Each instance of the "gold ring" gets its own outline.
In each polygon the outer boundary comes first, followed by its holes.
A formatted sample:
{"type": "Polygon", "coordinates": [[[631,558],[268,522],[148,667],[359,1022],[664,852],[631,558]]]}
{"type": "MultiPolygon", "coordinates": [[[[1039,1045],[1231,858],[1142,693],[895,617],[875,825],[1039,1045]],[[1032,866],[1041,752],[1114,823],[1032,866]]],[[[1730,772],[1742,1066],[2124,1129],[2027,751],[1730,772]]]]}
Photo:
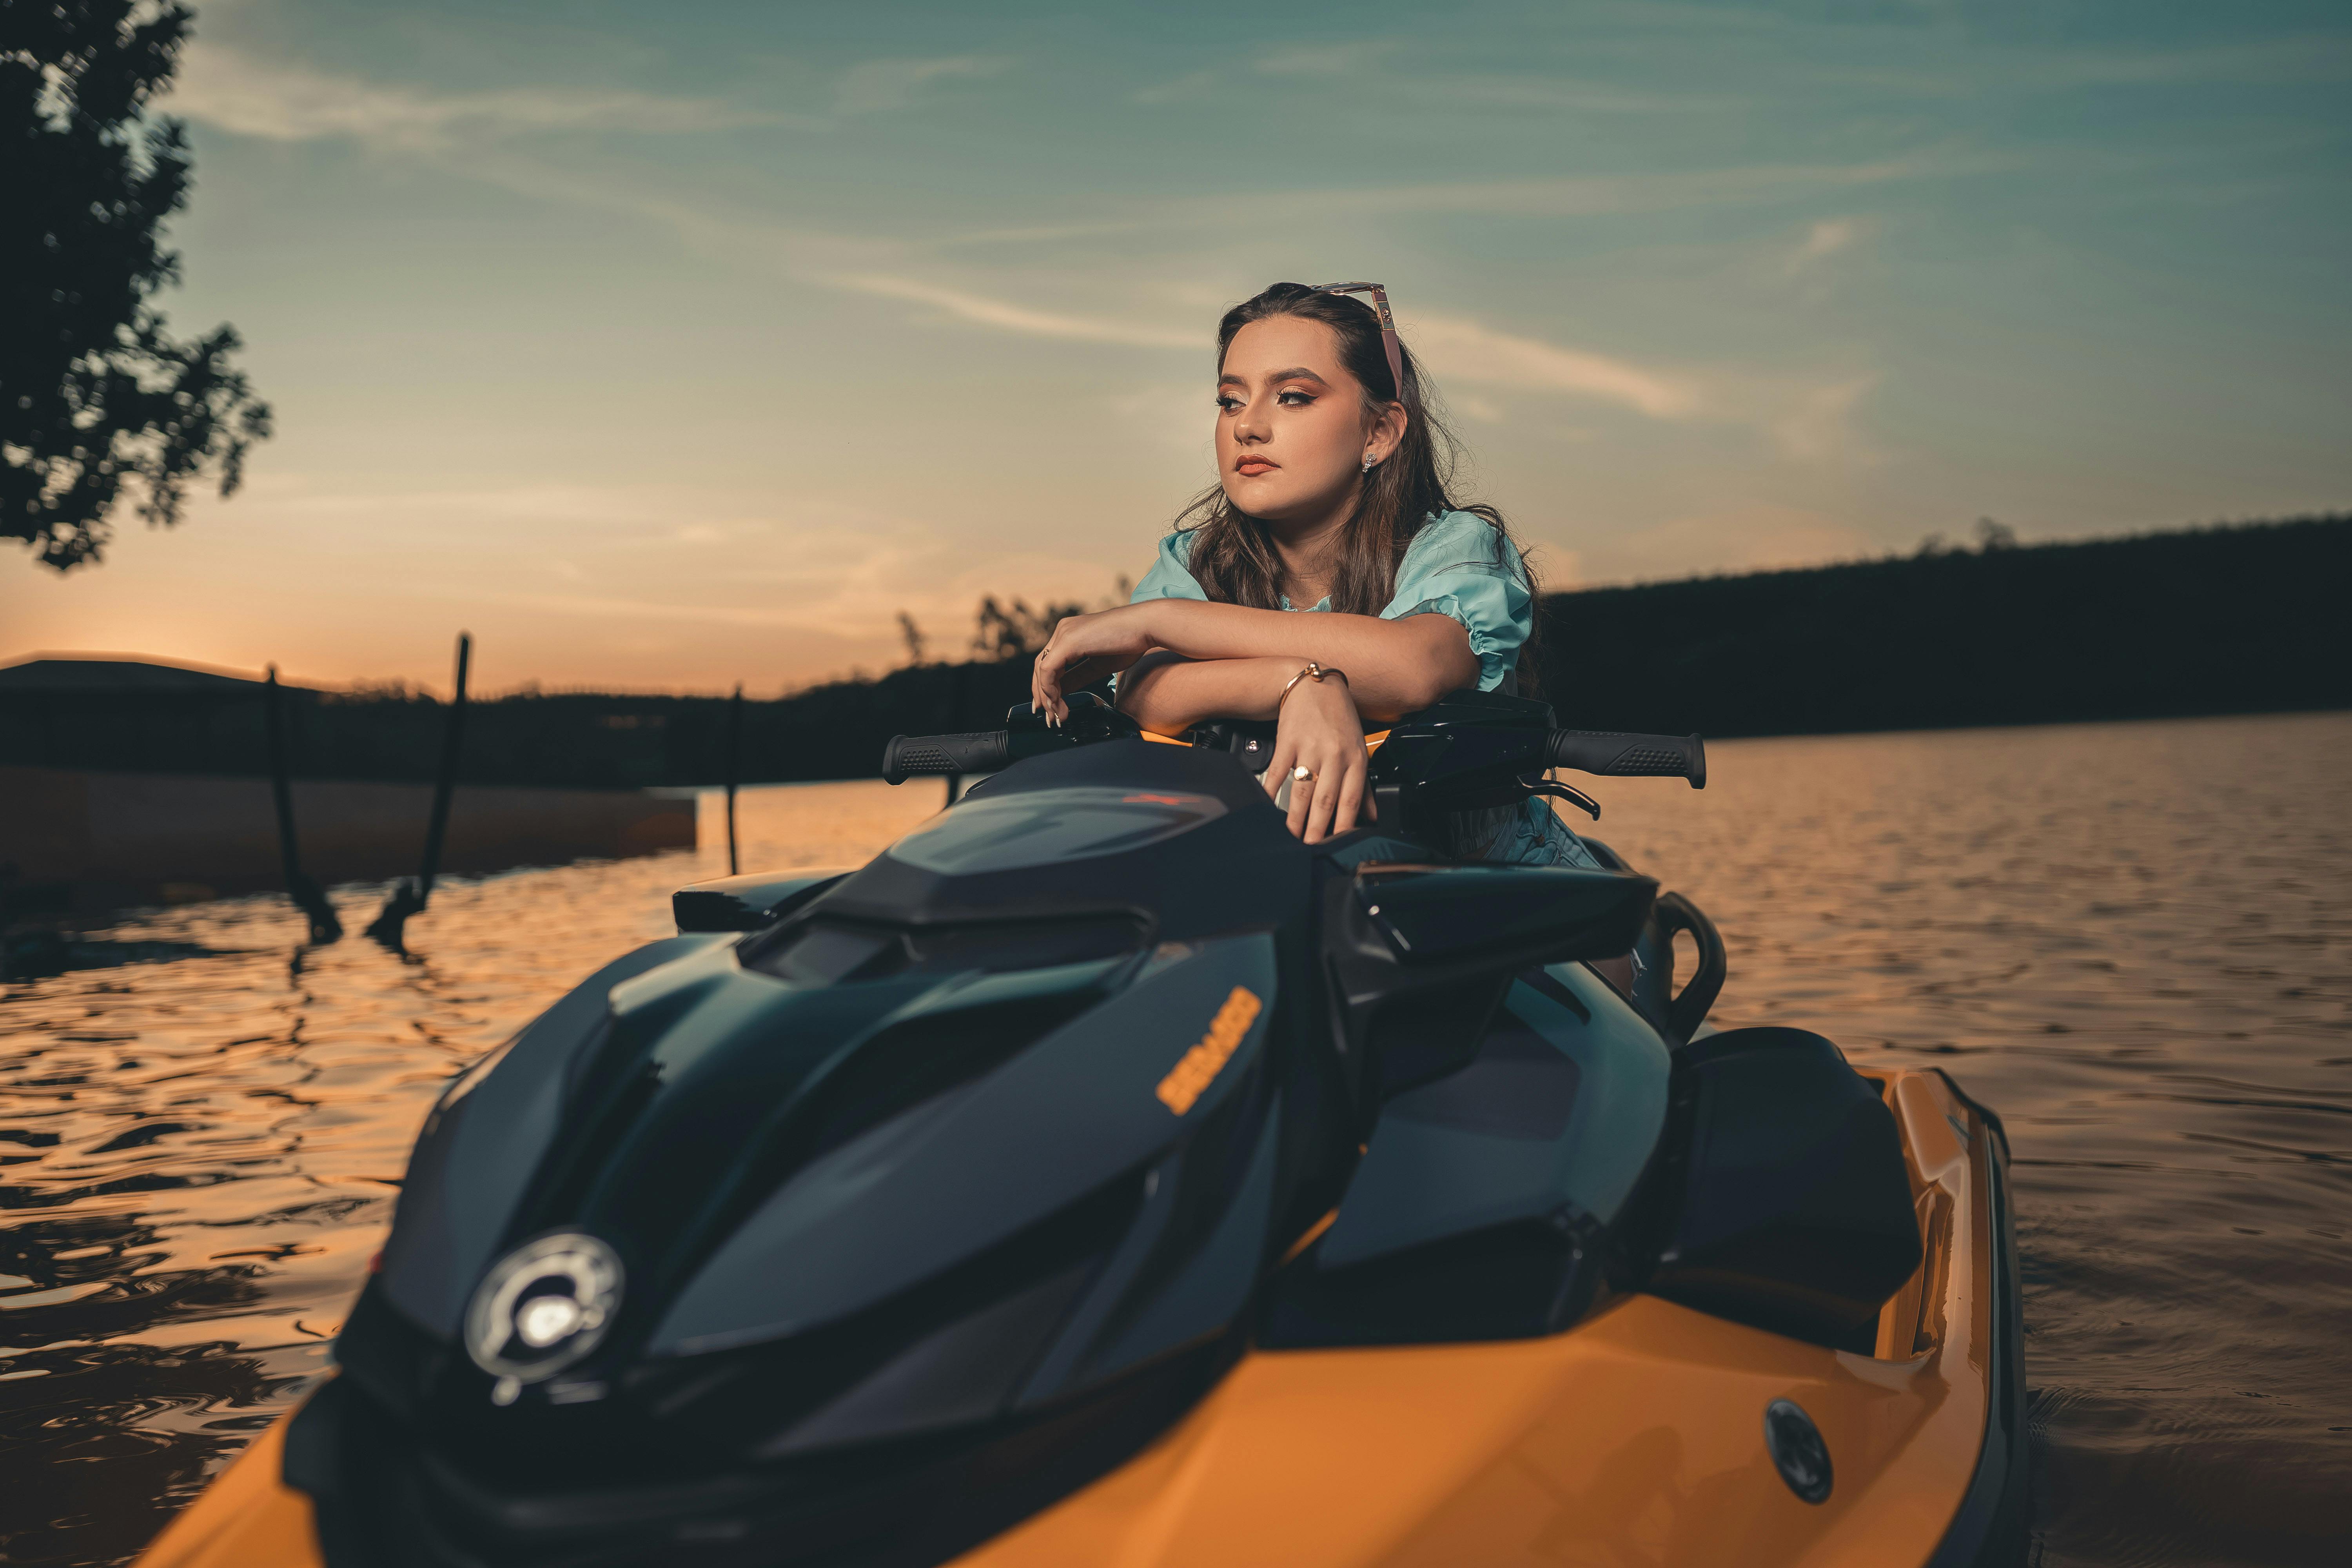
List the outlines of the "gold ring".
{"type": "Polygon", "coordinates": [[[1292,769],[1291,778],[1297,782],[1312,782],[1317,775],[1304,764],[1298,764],[1292,769]]]}

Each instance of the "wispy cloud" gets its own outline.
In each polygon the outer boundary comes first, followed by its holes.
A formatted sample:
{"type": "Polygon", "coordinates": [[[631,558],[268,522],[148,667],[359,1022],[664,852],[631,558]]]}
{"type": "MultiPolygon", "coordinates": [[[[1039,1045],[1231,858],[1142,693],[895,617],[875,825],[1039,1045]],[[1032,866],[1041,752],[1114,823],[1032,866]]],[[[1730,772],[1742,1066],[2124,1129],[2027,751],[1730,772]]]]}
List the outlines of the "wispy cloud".
{"type": "Polygon", "coordinates": [[[801,611],[770,606],[728,606],[690,595],[676,602],[582,594],[553,594],[478,587],[470,584],[452,584],[443,589],[440,596],[452,600],[498,605],[604,620],[628,619],[773,628],[819,626],[822,620],[801,611]]]}
{"type": "Polygon", "coordinates": [[[1943,98],[2042,92],[2069,92],[2096,88],[2232,86],[2288,87],[2352,80],[2352,41],[2341,36],[2314,33],[2171,50],[2084,47],[1995,47],[1955,52],[1940,68],[1865,65],[1822,65],[1812,68],[1815,80],[1943,98]]]}
{"type": "MultiPolygon", "coordinates": [[[[1804,465],[1874,462],[1883,457],[1856,433],[1853,419],[1858,405],[1881,381],[1876,373],[1828,374],[1726,365],[1668,369],[1490,328],[1470,318],[1417,311],[1402,327],[1416,353],[1423,355],[1442,384],[1463,384],[1567,397],[1620,408],[1655,421],[1711,426],[1751,432],[1782,458],[1804,465]]],[[[1472,417],[1491,423],[1503,417],[1504,409],[1472,395],[1454,400],[1472,417]]]]}
{"type": "Polygon", "coordinates": [[[1630,408],[1654,419],[1692,417],[1705,410],[1706,399],[1691,381],[1599,353],[1495,331],[1467,318],[1417,312],[1408,330],[1416,353],[1425,354],[1440,376],[1489,385],[1581,396],[1630,408]]]}
{"type": "Polygon", "coordinates": [[[1097,216],[1049,219],[946,237],[936,247],[969,244],[1050,244],[1060,240],[1160,230],[1198,231],[1232,222],[1236,212],[1277,213],[1294,228],[1307,222],[1419,216],[1499,216],[1516,220],[1647,214],[1777,202],[1794,203],[1874,186],[1991,174],[2017,166],[2019,155],[1942,147],[1861,163],[1731,165],[1704,170],[1610,174],[1515,180],[1225,190],[1218,194],[1096,204],[1097,216]]]}
{"type": "Polygon", "coordinates": [[[1013,62],[995,57],[963,56],[934,58],[882,59],[861,63],[846,70],[836,88],[835,111],[845,117],[905,109],[923,88],[944,79],[984,78],[1002,73],[1013,62]]]}
{"type": "MultiPolygon", "coordinates": [[[[1350,79],[1379,73],[1378,89],[1397,106],[1444,111],[1471,109],[1617,114],[1724,111],[1743,108],[1751,100],[1733,94],[1642,89],[1595,80],[1520,72],[1432,70],[1423,59],[1411,59],[1404,69],[1387,68],[1408,47],[1400,40],[1370,39],[1345,43],[1278,49],[1249,61],[1249,73],[1307,83],[1318,79],[1355,91],[1367,84],[1350,79]]],[[[1131,92],[1130,101],[1153,106],[1208,97],[1222,88],[1253,93],[1260,90],[1233,70],[1195,69],[1131,92]]]]}
{"type": "Polygon", "coordinates": [[[1453,183],[1289,192],[1273,195],[1286,214],[1387,213],[1492,214],[1522,218],[1645,213],[1776,199],[1900,182],[1985,173],[2007,166],[2011,159],[1950,151],[1844,164],[1755,164],[1656,174],[1619,174],[1541,179],[1453,183]]]}
{"type": "MultiPolygon", "coordinates": [[[[1425,216],[1500,216],[1517,220],[1646,214],[1818,198],[1870,187],[1983,175],[2016,168],[2024,155],[1945,145],[1862,163],[1734,164],[1695,170],[1614,173],[1527,179],[1226,189],[1216,194],[1093,204],[1096,216],[1050,219],[986,230],[971,239],[1048,241],[1071,237],[1150,229],[1202,230],[1204,226],[1231,224],[1236,213],[1277,213],[1292,228],[1309,221],[1425,216]]],[[[2051,161],[2044,155],[2035,166],[2047,170],[2051,161]]]]}
{"type": "Polygon", "coordinates": [[[1852,247],[1867,235],[1870,226],[1863,220],[1848,217],[1816,220],[1790,257],[1790,270],[1800,270],[1852,247]]]}
{"type": "Polygon", "coordinates": [[[168,108],[193,120],[239,134],[288,142],[343,137],[388,150],[427,153],[521,135],[594,130],[678,135],[765,124],[824,130],[839,120],[905,109],[929,86],[949,79],[991,77],[1013,62],[988,57],[874,60],[852,66],[836,81],[833,117],[751,109],[717,100],[579,87],[516,87],[456,93],[379,81],[282,62],[200,38],[188,46],[168,108]]]}
{"type": "Polygon", "coordinates": [[[1797,391],[1788,396],[1779,414],[1769,422],[1768,430],[1782,454],[1803,463],[1839,461],[1850,465],[1879,459],[1856,434],[1852,418],[1856,405],[1880,381],[1876,374],[1866,374],[1797,391]]]}
{"type": "Polygon", "coordinates": [[[834,275],[822,280],[847,289],[929,305],[960,319],[1024,335],[1150,348],[1201,350],[1206,342],[1202,334],[1132,322],[1102,320],[1040,310],[950,287],[901,277],[869,274],[834,275]]]}
{"type": "Polygon", "coordinates": [[[1222,79],[1217,73],[1207,70],[1195,70],[1158,84],[1137,90],[1131,96],[1131,102],[1156,105],[1184,101],[1202,96],[1213,89],[1222,79]]]}
{"type": "Polygon", "coordinates": [[[1326,45],[1298,46],[1275,49],[1260,55],[1252,61],[1252,68],[1261,75],[1303,77],[1335,77],[1353,74],[1375,64],[1405,47],[1400,39],[1362,39],[1326,45]]]}
{"type": "Polygon", "coordinates": [[[955,247],[999,245],[1039,245],[1071,239],[1093,239],[1134,232],[1150,226],[1146,221],[1131,218],[990,227],[949,236],[929,242],[932,247],[943,250],[955,247]]]}
{"type": "Polygon", "coordinates": [[[2011,73],[2035,87],[2060,89],[2088,86],[2198,83],[2273,86],[2336,82],[2352,79],[2352,41],[2338,34],[2308,34],[2176,51],[2057,50],[2026,55],[2013,62],[2003,62],[2011,73]]]}
{"type": "Polygon", "coordinates": [[[1475,107],[1517,110],[1621,115],[1721,113],[1747,110],[1754,100],[1732,93],[1654,89],[1570,78],[1496,73],[1457,73],[1436,75],[1418,72],[1398,79],[1398,88],[1422,108],[1433,109],[1475,107]]]}
{"type": "Polygon", "coordinates": [[[341,136],[395,150],[421,153],[518,134],[606,130],[677,134],[778,121],[780,117],[706,100],[676,98],[627,90],[520,87],[467,93],[442,93],[268,61],[231,47],[197,39],[186,50],[168,110],[236,133],[289,142],[341,136]]]}

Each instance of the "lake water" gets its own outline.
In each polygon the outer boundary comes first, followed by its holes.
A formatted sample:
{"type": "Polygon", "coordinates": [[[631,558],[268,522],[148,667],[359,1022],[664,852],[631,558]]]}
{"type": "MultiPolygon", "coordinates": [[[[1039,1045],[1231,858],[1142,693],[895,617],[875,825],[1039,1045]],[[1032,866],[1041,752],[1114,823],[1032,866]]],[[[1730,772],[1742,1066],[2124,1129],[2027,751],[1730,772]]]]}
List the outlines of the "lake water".
{"type": "MultiPolygon", "coordinates": [[[[2013,1142],[2033,1431],[2036,1552],[2041,1564],[2340,1564],[2352,1549],[2352,713],[2293,717],[1718,743],[1703,795],[1673,782],[1596,781],[1602,838],[1714,914],[1733,954],[1719,1023],[1792,1022],[1822,1029],[1862,1062],[1934,1063],[2004,1114],[2013,1142]]],[[[79,972],[0,990],[0,1562],[80,1565],[121,1561],[305,1386],[386,1226],[408,1142],[440,1084],[612,953],[668,931],[668,889],[724,869],[723,849],[444,883],[399,957],[360,937],[306,952],[299,921],[276,899],[228,900],[155,913],[105,934],[122,942],[191,943],[209,954],[79,972]]],[[[856,783],[747,791],[740,805],[748,867],[855,864],[930,813],[940,787],[856,783]]],[[[383,889],[341,889],[352,930],[371,919],[383,889]]],[[[724,842],[706,801],[704,843],[724,842]]]]}

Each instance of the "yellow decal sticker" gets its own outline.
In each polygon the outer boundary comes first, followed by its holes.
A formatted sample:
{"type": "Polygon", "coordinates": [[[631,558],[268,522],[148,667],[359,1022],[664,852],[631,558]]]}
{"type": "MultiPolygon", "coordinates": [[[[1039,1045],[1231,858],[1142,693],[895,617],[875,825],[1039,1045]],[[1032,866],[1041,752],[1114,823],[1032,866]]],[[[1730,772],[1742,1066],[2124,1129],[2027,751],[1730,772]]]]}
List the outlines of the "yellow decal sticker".
{"type": "Polygon", "coordinates": [[[1236,986],[1220,1008],[1201,1041],[1192,1047],[1158,1086],[1155,1094],[1175,1115],[1184,1115],[1220,1072],[1242,1041],[1263,1006],[1260,998],[1245,988],[1236,986]]]}

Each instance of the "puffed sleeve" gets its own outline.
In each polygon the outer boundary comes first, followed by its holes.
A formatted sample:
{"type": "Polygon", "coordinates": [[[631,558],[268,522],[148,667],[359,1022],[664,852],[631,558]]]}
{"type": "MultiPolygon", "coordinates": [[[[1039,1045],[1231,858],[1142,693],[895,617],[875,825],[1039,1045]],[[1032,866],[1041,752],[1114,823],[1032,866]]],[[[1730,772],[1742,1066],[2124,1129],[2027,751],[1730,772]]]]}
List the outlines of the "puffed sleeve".
{"type": "Polygon", "coordinates": [[[1206,594],[1190,573],[1188,565],[1193,536],[1188,531],[1176,531],[1161,539],[1153,565],[1136,584],[1130,595],[1130,603],[1164,598],[1182,598],[1205,601],[1206,594]]]}
{"type": "Polygon", "coordinates": [[[1528,575],[1517,551],[1490,525],[1472,513],[1448,512],[1423,528],[1400,564],[1394,597],[1381,616],[1394,620],[1423,614],[1444,614],[1463,624],[1480,668],[1479,690],[1495,690],[1516,667],[1518,651],[1531,632],[1534,604],[1528,575]]]}

